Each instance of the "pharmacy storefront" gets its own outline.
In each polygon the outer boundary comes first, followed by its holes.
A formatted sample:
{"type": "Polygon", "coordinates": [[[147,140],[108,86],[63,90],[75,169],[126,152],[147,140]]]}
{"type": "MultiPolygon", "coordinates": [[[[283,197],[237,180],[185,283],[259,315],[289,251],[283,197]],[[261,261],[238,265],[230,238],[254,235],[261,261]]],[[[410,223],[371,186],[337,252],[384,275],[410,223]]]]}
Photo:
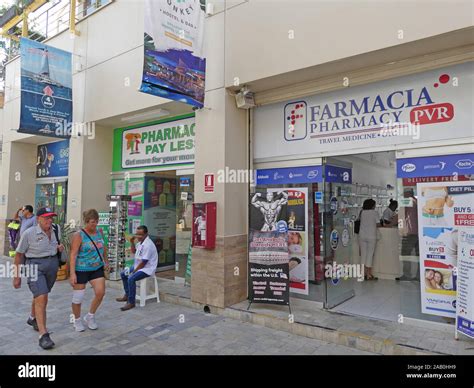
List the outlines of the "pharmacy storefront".
{"type": "MultiPolygon", "coordinates": [[[[249,215],[263,214],[263,221],[250,221],[250,230],[287,232],[290,296],[318,302],[326,308],[347,313],[394,321],[404,317],[452,324],[456,315],[457,277],[457,246],[461,228],[472,226],[474,214],[474,189],[473,84],[474,67],[471,62],[454,66],[258,107],[253,111],[253,162],[258,176],[249,201],[249,215]],[[366,280],[362,266],[361,247],[356,229],[363,205],[369,199],[373,201],[379,220],[375,238],[375,250],[370,262],[373,280],[366,280]]],[[[252,280],[249,276],[249,291],[252,287],[252,280]]],[[[472,240],[464,238],[464,246],[472,240]]]]}
{"type": "Polygon", "coordinates": [[[114,130],[114,140],[111,195],[129,196],[126,205],[126,213],[123,217],[121,228],[125,231],[126,245],[126,256],[130,261],[129,239],[140,225],[147,225],[150,236],[155,243],[159,252],[158,270],[161,276],[173,279],[178,278],[184,280],[187,260],[191,242],[192,214],[192,206],[194,199],[194,152],[195,122],[194,113],[167,119],[114,130]]]}

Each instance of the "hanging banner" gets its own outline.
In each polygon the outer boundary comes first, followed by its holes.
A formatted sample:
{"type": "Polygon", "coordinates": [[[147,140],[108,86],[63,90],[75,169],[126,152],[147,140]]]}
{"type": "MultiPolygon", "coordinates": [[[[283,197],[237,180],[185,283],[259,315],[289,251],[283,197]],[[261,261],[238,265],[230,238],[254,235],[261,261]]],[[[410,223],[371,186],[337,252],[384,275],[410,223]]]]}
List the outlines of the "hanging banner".
{"type": "Polygon", "coordinates": [[[456,306],[457,310],[456,314],[457,316],[456,330],[474,339],[474,227],[460,227],[459,232],[458,248],[459,252],[458,256],[457,279],[457,302],[456,306]]]}
{"type": "Polygon", "coordinates": [[[193,106],[202,107],[204,102],[205,72],[206,61],[203,54],[203,45],[205,10],[205,0],[145,0],[144,62],[142,84],[139,91],[172,100],[180,101],[193,106]]]}
{"type": "Polygon", "coordinates": [[[68,177],[69,155],[69,139],[57,142],[39,145],[37,149],[36,178],[52,177],[68,177]]]}
{"type": "Polygon", "coordinates": [[[301,294],[308,295],[309,291],[309,272],[308,249],[308,188],[294,188],[290,189],[280,188],[272,189],[267,190],[268,193],[278,194],[278,192],[285,193],[287,197],[286,216],[283,213],[282,218],[287,225],[288,231],[289,274],[290,282],[290,292],[301,294]]]}
{"type": "Polygon", "coordinates": [[[20,45],[21,65],[21,87],[20,120],[18,132],[50,137],[69,138],[72,130],[72,114],[73,110],[72,95],[72,58],[71,53],[21,37],[20,45]]]}
{"type": "Polygon", "coordinates": [[[251,230],[249,234],[249,298],[251,302],[278,304],[289,304],[289,270],[288,255],[287,234],[283,232],[262,232],[251,230]]]}
{"type": "Polygon", "coordinates": [[[474,226],[474,181],[417,183],[418,201],[418,218],[420,253],[420,272],[424,279],[421,283],[421,301],[423,313],[454,318],[456,314],[456,302],[459,228],[474,226]]]}

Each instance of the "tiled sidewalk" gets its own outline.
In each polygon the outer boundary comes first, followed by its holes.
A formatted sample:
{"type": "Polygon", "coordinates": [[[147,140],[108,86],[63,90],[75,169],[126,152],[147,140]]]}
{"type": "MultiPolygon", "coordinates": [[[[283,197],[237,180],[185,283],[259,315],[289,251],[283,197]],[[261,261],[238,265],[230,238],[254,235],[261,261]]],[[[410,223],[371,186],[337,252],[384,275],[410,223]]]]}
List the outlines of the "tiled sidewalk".
{"type": "MultiPolygon", "coordinates": [[[[99,329],[95,331],[87,330],[81,333],[75,332],[69,320],[71,297],[71,287],[67,281],[57,282],[50,296],[48,311],[48,327],[56,344],[53,350],[45,351],[38,347],[38,334],[26,323],[31,303],[31,296],[25,281],[20,290],[14,290],[11,284],[11,279],[1,278],[0,286],[0,355],[32,355],[36,354],[69,355],[140,355],[144,354],[159,355],[229,355],[278,354],[282,355],[325,354],[370,355],[371,353],[315,339],[310,339],[293,334],[213,314],[206,314],[193,308],[164,302],[158,303],[149,300],[144,308],[139,307],[126,312],[119,311],[122,304],[114,300],[123,293],[116,287],[118,283],[107,289],[105,300],[97,314],[99,329]]],[[[93,294],[92,290],[88,286],[84,306],[88,306],[93,294]]]]}

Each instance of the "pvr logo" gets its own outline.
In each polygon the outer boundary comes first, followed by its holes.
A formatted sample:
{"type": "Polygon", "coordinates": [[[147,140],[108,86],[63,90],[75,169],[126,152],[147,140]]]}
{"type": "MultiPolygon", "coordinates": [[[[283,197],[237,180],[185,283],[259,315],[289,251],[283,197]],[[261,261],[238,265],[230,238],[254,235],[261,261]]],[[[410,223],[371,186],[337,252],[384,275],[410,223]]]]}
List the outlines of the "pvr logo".
{"type": "Polygon", "coordinates": [[[284,134],[285,140],[289,141],[296,140],[300,140],[304,139],[307,135],[307,105],[305,101],[299,101],[287,104],[284,108],[284,134]]]}
{"type": "Polygon", "coordinates": [[[452,104],[448,103],[444,103],[440,104],[435,104],[423,106],[415,108],[410,111],[410,122],[413,124],[420,124],[418,125],[431,124],[445,122],[452,120],[454,116],[454,108],[452,104]]]}

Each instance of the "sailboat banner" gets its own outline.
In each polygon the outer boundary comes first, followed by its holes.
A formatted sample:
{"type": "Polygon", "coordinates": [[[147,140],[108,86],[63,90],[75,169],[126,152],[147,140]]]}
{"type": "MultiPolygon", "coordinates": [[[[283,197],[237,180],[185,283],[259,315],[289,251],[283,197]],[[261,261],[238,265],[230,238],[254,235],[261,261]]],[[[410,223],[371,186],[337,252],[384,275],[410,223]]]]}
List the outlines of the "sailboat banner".
{"type": "Polygon", "coordinates": [[[202,107],[204,102],[205,72],[206,61],[203,54],[203,44],[205,9],[205,0],[145,0],[144,64],[142,82],[140,91],[146,93],[181,102],[198,107],[202,107]]]}
{"type": "Polygon", "coordinates": [[[20,122],[18,132],[27,133],[42,136],[65,138],[69,138],[71,133],[73,104],[72,99],[72,57],[71,53],[21,37],[21,105],[20,122]]]}

